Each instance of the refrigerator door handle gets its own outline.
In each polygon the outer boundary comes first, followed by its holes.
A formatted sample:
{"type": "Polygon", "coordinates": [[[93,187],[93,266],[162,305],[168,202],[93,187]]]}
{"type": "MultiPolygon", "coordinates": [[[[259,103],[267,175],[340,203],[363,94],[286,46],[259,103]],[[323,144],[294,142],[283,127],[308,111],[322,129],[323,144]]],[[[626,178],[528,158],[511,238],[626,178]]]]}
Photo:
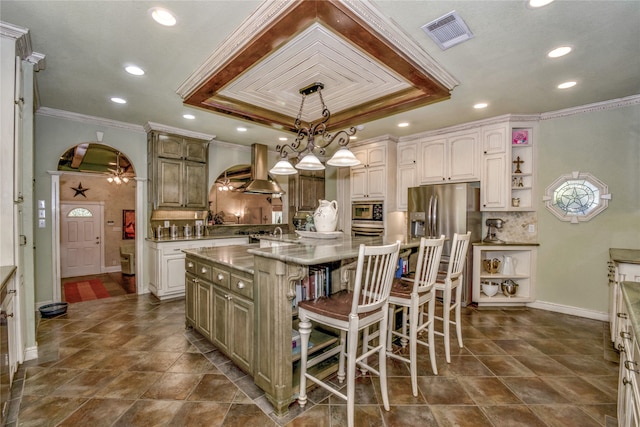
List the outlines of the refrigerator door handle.
{"type": "Polygon", "coordinates": [[[428,208],[427,217],[426,237],[431,237],[432,226],[432,222],[433,202],[433,196],[434,195],[430,196],[428,208]]]}
{"type": "Polygon", "coordinates": [[[438,236],[437,224],[438,204],[438,197],[434,195],[433,199],[432,218],[432,225],[431,236],[435,238],[438,236]]]}

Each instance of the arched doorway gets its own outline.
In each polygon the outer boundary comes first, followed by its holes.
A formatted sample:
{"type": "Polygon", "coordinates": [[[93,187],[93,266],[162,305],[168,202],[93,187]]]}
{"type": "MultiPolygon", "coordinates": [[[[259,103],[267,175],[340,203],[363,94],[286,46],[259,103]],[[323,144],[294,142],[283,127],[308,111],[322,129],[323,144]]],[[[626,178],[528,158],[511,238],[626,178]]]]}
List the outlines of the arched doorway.
{"type": "MultiPolygon", "coordinates": [[[[95,292],[97,297],[114,296],[137,292],[135,268],[135,243],[137,236],[135,230],[135,214],[137,207],[138,183],[135,179],[134,167],[125,154],[105,144],[90,142],[79,144],[65,151],[58,161],[58,200],[60,213],[56,227],[58,231],[58,264],[60,275],[57,290],[62,300],[74,302],[65,297],[65,289],[70,288],[69,283],[85,283],[98,280],[105,291],[95,292]],[[128,263],[123,270],[123,258],[128,263]],[[90,215],[79,215],[88,211],[90,215]]],[[[83,298],[96,299],[91,293],[75,292],[83,298]]]]}

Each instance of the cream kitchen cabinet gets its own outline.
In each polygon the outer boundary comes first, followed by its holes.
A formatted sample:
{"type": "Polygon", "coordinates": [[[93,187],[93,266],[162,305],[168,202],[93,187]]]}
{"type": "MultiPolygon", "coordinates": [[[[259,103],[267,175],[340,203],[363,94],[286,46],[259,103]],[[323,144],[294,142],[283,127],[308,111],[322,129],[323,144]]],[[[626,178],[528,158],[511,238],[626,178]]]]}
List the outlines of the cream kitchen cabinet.
{"type": "Polygon", "coordinates": [[[475,244],[473,248],[473,267],[472,300],[480,306],[503,306],[522,305],[526,303],[535,301],[536,263],[537,255],[537,246],[531,245],[495,245],[475,244]],[[510,296],[505,296],[499,287],[497,295],[489,296],[482,292],[481,287],[482,282],[491,282],[500,284],[509,278],[518,284],[516,295],[510,296]],[[496,273],[491,274],[483,268],[483,260],[496,258],[501,261],[501,269],[496,273]],[[502,269],[505,257],[511,257],[511,262],[514,267],[512,272],[505,274],[502,269]]]}
{"type": "Polygon", "coordinates": [[[620,322],[625,320],[620,318],[619,312],[623,307],[624,303],[621,298],[620,283],[627,281],[633,281],[640,282],[640,250],[610,248],[610,253],[609,270],[608,274],[609,280],[609,309],[610,333],[614,348],[618,349],[621,342],[621,338],[619,332],[620,322]]]}
{"type": "Polygon", "coordinates": [[[232,238],[208,239],[200,239],[177,241],[147,241],[147,261],[149,268],[149,278],[148,285],[149,291],[159,299],[163,300],[171,298],[181,297],[185,295],[185,255],[182,249],[192,249],[201,247],[248,244],[248,237],[234,237],[232,238]]]}
{"type": "Polygon", "coordinates": [[[418,170],[419,184],[436,184],[446,182],[457,182],[476,181],[480,180],[479,149],[480,129],[471,129],[428,137],[420,143],[420,157],[418,170]]]}
{"type": "Polygon", "coordinates": [[[176,208],[202,210],[208,209],[208,139],[191,138],[164,132],[150,131],[148,135],[148,153],[149,197],[154,209],[165,208],[176,208]]]}
{"type": "Polygon", "coordinates": [[[638,341],[640,331],[636,330],[637,324],[631,320],[637,318],[637,313],[633,313],[634,306],[637,306],[638,287],[640,287],[640,282],[624,282],[620,288],[620,299],[621,303],[618,314],[620,343],[618,347],[620,354],[617,410],[618,426],[625,427],[637,427],[640,423],[640,345],[638,341]]]}
{"type": "Polygon", "coordinates": [[[415,142],[407,142],[405,143],[399,143],[397,149],[397,171],[397,209],[401,211],[406,211],[408,207],[408,188],[417,186],[417,172],[418,144],[415,142]]]}
{"type": "Polygon", "coordinates": [[[482,128],[482,151],[481,202],[481,210],[501,211],[507,209],[510,195],[510,171],[508,164],[510,157],[507,150],[509,127],[507,123],[502,124],[486,126],[482,128]]]}
{"type": "Polygon", "coordinates": [[[351,148],[354,155],[361,161],[362,164],[351,168],[350,182],[351,186],[351,200],[383,200],[385,204],[385,210],[392,211],[396,209],[396,168],[397,142],[386,136],[372,141],[367,141],[362,144],[351,148]]]}

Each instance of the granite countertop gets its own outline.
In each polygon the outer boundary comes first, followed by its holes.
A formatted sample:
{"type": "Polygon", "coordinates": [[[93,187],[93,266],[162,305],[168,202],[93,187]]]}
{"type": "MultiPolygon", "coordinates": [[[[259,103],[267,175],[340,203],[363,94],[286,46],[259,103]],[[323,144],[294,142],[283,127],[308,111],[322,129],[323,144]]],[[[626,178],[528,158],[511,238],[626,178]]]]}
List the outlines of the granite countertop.
{"type": "Polygon", "coordinates": [[[610,248],[609,252],[611,261],[622,263],[640,264],[640,249],[630,249],[610,248]]]}
{"type": "Polygon", "coordinates": [[[492,242],[494,243],[481,241],[479,242],[473,242],[472,245],[475,246],[537,246],[541,245],[539,243],[523,242],[510,242],[498,243],[492,242]]]}
{"type": "Polygon", "coordinates": [[[640,333],[640,282],[622,282],[621,287],[623,299],[628,309],[629,319],[636,334],[640,333]]]}
{"type": "Polygon", "coordinates": [[[246,251],[249,248],[258,248],[260,244],[251,244],[247,245],[235,245],[215,247],[207,247],[183,250],[187,255],[191,255],[204,260],[230,266],[238,270],[246,272],[250,274],[254,274],[254,256],[246,251]]]}
{"type": "Polygon", "coordinates": [[[203,241],[220,239],[241,238],[248,238],[248,235],[242,235],[236,234],[234,235],[215,235],[196,237],[194,236],[185,238],[181,236],[176,238],[167,237],[159,238],[146,238],[144,239],[151,242],[160,243],[170,242],[191,241],[203,241]]]}
{"type": "Polygon", "coordinates": [[[284,234],[281,239],[270,235],[267,239],[278,240],[289,243],[296,243],[286,246],[278,246],[266,248],[250,248],[247,252],[251,254],[285,262],[290,262],[302,265],[311,265],[353,258],[357,258],[360,244],[371,245],[394,244],[397,240],[401,240],[401,249],[415,248],[419,246],[420,238],[407,239],[402,236],[370,237],[353,237],[344,235],[334,239],[318,239],[301,237],[295,234],[284,234]]]}

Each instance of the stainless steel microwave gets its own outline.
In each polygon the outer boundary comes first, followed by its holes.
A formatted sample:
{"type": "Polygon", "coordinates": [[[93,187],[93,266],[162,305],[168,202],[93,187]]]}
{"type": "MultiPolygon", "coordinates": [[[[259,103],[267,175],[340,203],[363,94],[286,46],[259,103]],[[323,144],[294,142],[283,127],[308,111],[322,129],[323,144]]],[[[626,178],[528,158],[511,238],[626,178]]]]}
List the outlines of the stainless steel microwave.
{"type": "Polygon", "coordinates": [[[361,220],[374,221],[383,221],[383,214],[384,210],[382,201],[362,201],[358,202],[352,202],[352,220],[355,221],[361,220]]]}

